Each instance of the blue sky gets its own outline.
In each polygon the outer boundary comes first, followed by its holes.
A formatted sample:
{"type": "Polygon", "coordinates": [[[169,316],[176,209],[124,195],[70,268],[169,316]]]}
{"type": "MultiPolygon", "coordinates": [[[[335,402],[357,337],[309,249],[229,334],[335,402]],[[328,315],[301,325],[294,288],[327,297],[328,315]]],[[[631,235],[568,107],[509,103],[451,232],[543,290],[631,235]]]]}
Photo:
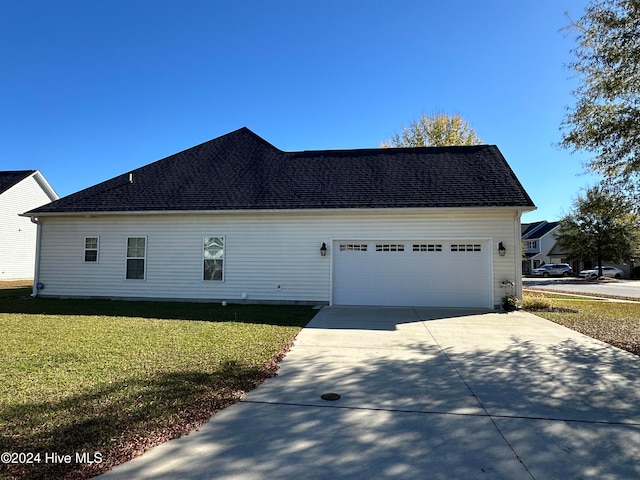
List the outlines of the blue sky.
{"type": "Polygon", "coordinates": [[[427,2],[422,0],[326,0],[322,2],[246,0],[242,2],[141,0],[25,0],[0,3],[0,40],[2,44],[0,86],[0,170],[39,169],[61,197],[244,126],[284,151],[378,147],[381,142],[424,113],[460,114],[467,119],[485,143],[497,144],[539,209],[524,216],[522,221],[555,220],[568,211],[581,190],[595,182],[595,177],[583,174],[582,164],[588,157],[559,149],[560,125],[577,83],[565,65],[572,59],[573,38],[559,30],[569,22],[563,12],[580,17],[587,0],[540,0],[528,3],[509,0],[427,2]]]}

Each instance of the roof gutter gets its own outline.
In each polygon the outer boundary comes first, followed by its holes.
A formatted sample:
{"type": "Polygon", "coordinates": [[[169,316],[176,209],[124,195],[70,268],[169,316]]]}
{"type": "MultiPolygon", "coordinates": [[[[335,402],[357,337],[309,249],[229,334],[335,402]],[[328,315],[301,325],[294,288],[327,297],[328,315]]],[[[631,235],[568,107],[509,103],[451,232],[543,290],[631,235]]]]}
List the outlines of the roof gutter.
{"type": "Polygon", "coordinates": [[[514,216],[514,267],[514,275],[515,279],[514,281],[516,289],[515,295],[522,300],[523,291],[522,288],[522,249],[521,226],[521,217],[524,211],[525,210],[519,209],[514,216]]]}
{"type": "MultiPolygon", "coordinates": [[[[236,209],[214,210],[174,210],[100,211],[60,212],[37,212],[38,217],[82,217],[123,216],[166,215],[232,215],[278,214],[331,213],[374,213],[423,212],[427,211],[438,212],[451,212],[471,209],[475,211],[494,211],[499,210],[507,212],[513,212],[515,208],[518,213],[518,219],[525,212],[533,211],[537,207],[521,206],[462,206],[458,207],[400,207],[386,208],[382,207],[360,208],[308,208],[286,209],[236,209]]],[[[37,214],[27,212],[19,215],[25,217],[34,217],[37,214]]]]}

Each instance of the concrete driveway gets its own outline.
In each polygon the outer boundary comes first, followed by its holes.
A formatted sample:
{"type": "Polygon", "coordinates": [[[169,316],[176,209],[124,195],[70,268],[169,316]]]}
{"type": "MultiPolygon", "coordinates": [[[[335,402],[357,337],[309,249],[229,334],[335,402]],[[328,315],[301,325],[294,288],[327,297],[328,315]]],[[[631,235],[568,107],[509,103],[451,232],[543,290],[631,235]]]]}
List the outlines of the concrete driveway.
{"type": "Polygon", "coordinates": [[[324,307],[303,331],[282,363],[279,375],[247,394],[241,402],[218,413],[197,432],[162,445],[105,475],[104,479],[426,479],[607,479],[640,478],[640,358],[528,313],[516,312],[507,314],[453,309],[324,307]],[[320,398],[325,393],[339,393],[339,401],[326,401],[320,398]]]}

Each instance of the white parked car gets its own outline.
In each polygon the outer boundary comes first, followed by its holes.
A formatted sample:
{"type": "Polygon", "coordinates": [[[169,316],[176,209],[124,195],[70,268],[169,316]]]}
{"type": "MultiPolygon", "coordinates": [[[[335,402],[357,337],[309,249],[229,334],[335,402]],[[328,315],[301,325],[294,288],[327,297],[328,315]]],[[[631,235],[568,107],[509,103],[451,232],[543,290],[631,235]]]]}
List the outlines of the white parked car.
{"type": "Polygon", "coordinates": [[[547,264],[533,270],[531,275],[537,276],[541,276],[545,277],[552,276],[569,276],[573,274],[572,268],[567,264],[547,264]]]}
{"type": "MultiPolygon", "coordinates": [[[[619,279],[624,276],[624,272],[620,269],[610,266],[603,266],[602,269],[603,276],[608,277],[619,279]]],[[[597,278],[599,274],[598,268],[592,269],[584,270],[580,272],[580,277],[585,278],[597,278]]]]}

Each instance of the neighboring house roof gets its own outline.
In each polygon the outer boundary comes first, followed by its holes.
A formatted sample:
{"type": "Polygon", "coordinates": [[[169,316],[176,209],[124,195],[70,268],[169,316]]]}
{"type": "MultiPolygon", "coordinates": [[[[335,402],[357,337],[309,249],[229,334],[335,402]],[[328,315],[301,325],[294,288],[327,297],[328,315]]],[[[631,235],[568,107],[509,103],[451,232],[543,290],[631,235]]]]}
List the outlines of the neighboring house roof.
{"type": "Polygon", "coordinates": [[[523,239],[538,239],[549,233],[557,227],[559,226],[559,222],[553,222],[541,221],[528,224],[525,229],[525,224],[522,225],[523,229],[522,236],[523,239]]]}
{"type": "Polygon", "coordinates": [[[59,197],[53,188],[49,184],[42,174],[37,170],[23,170],[19,171],[0,171],[0,195],[14,186],[31,176],[48,198],[52,201],[57,200],[59,197]]]}
{"type": "Polygon", "coordinates": [[[6,191],[23,180],[36,172],[35,170],[22,170],[18,171],[0,171],[0,195],[6,191]]]}
{"type": "Polygon", "coordinates": [[[544,223],[546,222],[544,221],[539,221],[541,222],[527,223],[522,223],[521,226],[521,235],[523,239],[531,232],[537,228],[539,226],[544,223]]]}
{"type": "Polygon", "coordinates": [[[282,152],[245,127],[235,131],[91,187],[34,210],[28,214],[101,212],[201,211],[236,210],[378,208],[477,207],[515,207],[530,210],[536,207],[495,145],[452,147],[399,148],[282,152]]]}

